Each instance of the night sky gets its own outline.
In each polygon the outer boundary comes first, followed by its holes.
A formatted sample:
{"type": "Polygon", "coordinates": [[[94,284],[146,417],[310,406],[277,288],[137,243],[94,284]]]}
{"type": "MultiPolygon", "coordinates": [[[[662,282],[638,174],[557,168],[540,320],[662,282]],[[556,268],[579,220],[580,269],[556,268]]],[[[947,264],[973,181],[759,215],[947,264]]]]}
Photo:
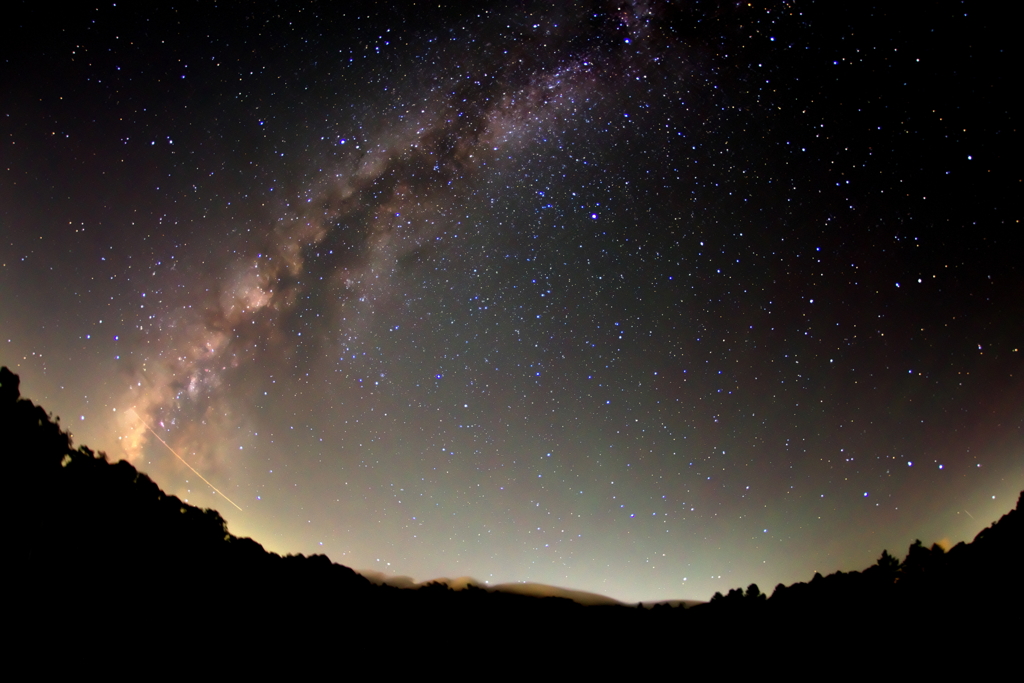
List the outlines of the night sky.
{"type": "Polygon", "coordinates": [[[232,530],[280,553],[322,553],[347,566],[421,580],[466,576],[491,583],[531,581],[602,593],[625,601],[696,598],[757,581],[763,590],[823,573],[864,568],[886,548],[901,558],[912,541],[966,541],[1013,506],[1024,481],[1024,242],[1021,229],[1020,40],[996,6],[963,2],[906,3],[522,2],[79,3],[69,14],[38,2],[16,3],[0,29],[0,360],[21,376],[22,393],[60,417],[77,442],[131,461],[168,492],[222,513],[232,530]]]}

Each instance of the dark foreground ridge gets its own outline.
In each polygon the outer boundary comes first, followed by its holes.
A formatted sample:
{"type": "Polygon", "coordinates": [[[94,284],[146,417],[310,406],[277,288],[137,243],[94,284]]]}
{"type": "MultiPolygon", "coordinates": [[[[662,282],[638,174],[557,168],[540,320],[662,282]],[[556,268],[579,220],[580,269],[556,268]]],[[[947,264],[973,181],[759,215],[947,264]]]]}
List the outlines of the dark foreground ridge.
{"type": "Polygon", "coordinates": [[[839,572],[789,586],[778,585],[769,598],[755,585],[715,595],[709,603],[690,607],[583,606],[564,598],[539,598],[469,587],[458,592],[438,583],[412,590],[376,584],[324,556],[276,555],[251,539],[232,536],[218,511],[199,509],[163,492],[152,480],[125,461],[115,463],[83,446],[73,448],[69,435],[40,407],[20,397],[18,376],[0,369],[0,445],[9,474],[5,497],[14,504],[6,519],[9,563],[13,568],[8,614],[18,633],[13,650],[21,656],[45,656],[48,647],[102,659],[101,645],[156,661],[169,651],[233,652],[253,666],[267,658],[285,661],[342,650],[355,658],[414,652],[423,666],[453,656],[464,664],[498,657],[517,667],[535,655],[570,668],[603,666],[605,662],[641,659],[649,666],[691,667],[736,654],[732,666],[784,651],[799,658],[798,668],[856,649],[860,661],[881,662],[916,648],[935,650],[954,639],[960,648],[988,643],[1018,621],[1022,604],[1022,494],[1016,508],[974,538],[947,551],[915,542],[902,562],[884,550],[876,564],[860,572],[839,572]]]}

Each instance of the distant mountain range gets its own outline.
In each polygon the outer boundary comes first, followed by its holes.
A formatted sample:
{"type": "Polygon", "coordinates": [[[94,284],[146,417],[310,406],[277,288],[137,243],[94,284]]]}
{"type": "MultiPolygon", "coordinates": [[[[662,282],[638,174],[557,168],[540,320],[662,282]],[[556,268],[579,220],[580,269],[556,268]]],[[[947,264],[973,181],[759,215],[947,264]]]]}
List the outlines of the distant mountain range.
{"type": "MultiPolygon", "coordinates": [[[[493,584],[479,581],[471,577],[461,577],[453,579],[443,577],[421,582],[417,582],[408,576],[392,576],[373,570],[357,570],[360,574],[376,585],[385,585],[405,589],[416,589],[433,584],[442,584],[454,590],[461,590],[471,587],[489,592],[501,592],[533,597],[553,597],[569,599],[582,605],[624,605],[619,601],[600,594],[532,582],[493,584]]],[[[693,605],[700,601],[692,601],[693,605]]]]}

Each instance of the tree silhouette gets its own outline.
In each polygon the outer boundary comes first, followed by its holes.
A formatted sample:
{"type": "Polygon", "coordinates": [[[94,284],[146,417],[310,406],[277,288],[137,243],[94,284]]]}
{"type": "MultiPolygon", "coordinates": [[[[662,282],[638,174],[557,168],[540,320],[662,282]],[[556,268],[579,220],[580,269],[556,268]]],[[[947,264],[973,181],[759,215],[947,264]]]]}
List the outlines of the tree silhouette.
{"type": "Polygon", "coordinates": [[[123,460],[115,463],[85,447],[72,448],[70,436],[41,408],[21,397],[19,377],[0,367],[0,448],[16,486],[5,496],[14,503],[5,528],[15,556],[7,565],[14,579],[8,619],[23,633],[135,633],[143,623],[147,637],[168,642],[181,634],[183,620],[167,617],[167,612],[201,609],[202,614],[231,614],[237,646],[266,640],[266,630],[300,648],[319,641],[326,648],[337,642],[337,625],[324,630],[324,622],[357,624],[369,634],[389,629],[399,622],[415,633],[461,633],[469,623],[481,632],[499,633],[511,641],[543,624],[582,643],[604,642],[615,648],[670,646],[684,633],[690,643],[729,628],[734,638],[771,642],[771,636],[807,632],[807,624],[814,623],[814,647],[822,648],[879,631],[877,625],[898,618],[902,632],[940,638],[952,618],[964,623],[1012,623],[1022,603],[1016,590],[1021,568],[1023,491],[1015,509],[968,542],[946,551],[914,542],[902,564],[884,550],[876,563],[862,572],[816,573],[810,582],[777,586],[769,599],[755,583],[714,595],[710,602],[685,610],[667,608],[585,607],[564,598],[536,598],[473,587],[458,591],[439,581],[414,591],[370,584],[365,578],[323,556],[270,554],[253,539],[234,537],[218,511],[198,508],[164,492],[148,477],[123,460]],[[952,585],[966,597],[951,607],[946,595],[952,585]]]}

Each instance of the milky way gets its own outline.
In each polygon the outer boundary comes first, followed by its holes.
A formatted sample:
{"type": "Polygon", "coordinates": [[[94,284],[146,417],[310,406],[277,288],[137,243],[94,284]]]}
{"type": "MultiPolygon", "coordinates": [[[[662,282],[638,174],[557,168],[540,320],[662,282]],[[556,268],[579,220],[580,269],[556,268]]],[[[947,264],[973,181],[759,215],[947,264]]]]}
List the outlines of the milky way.
{"type": "MultiPolygon", "coordinates": [[[[262,249],[226,266],[212,291],[213,297],[191,311],[172,313],[157,325],[166,336],[158,355],[137,371],[138,397],[128,399],[150,419],[186,424],[217,422],[228,413],[235,390],[225,384],[225,373],[251,363],[267,364],[269,352],[275,367],[288,367],[288,359],[302,353],[300,341],[279,331],[295,315],[327,316],[327,328],[317,330],[318,355],[337,356],[338,368],[368,370],[363,358],[377,346],[375,311],[394,302],[403,263],[421,259],[423,254],[460,249],[458,232],[463,218],[482,234],[485,250],[494,248],[481,220],[472,218],[473,205],[483,191],[519,171],[515,159],[559,134],[559,127],[580,125],[574,118],[609,114],[606,102],[626,80],[647,78],[644,70],[665,58],[651,54],[650,11],[634,6],[604,19],[605,30],[582,36],[583,49],[570,49],[580,17],[568,17],[570,34],[550,20],[504,35],[482,55],[455,55],[456,49],[439,50],[434,60],[449,66],[422,71],[427,87],[412,86],[394,97],[412,104],[397,107],[388,96],[378,121],[357,121],[354,134],[336,139],[349,153],[330,161],[330,172],[312,179],[312,186],[292,201],[268,231],[262,249]],[[330,302],[322,307],[311,307],[308,300],[321,295],[330,302]],[[599,44],[610,39],[617,43],[611,48],[599,44]],[[163,417],[183,411],[187,417],[163,417]]],[[[135,458],[144,444],[145,425],[124,425],[135,432],[125,450],[135,458]]],[[[197,434],[191,446],[196,451],[207,450],[208,437],[197,434]]],[[[659,35],[658,47],[664,49],[671,40],[659,35]]]]}
{"type": "Polygon", "coordinates": [[[949,2],[927,17],[793,2],[751,6],[664,2],[488,3],[427,12],[413,5],[234,9],[87,9],[55,21],[26,8],[5,48],[2,208],[3,363],[21,374],[24,393],[61,416],[80,442],[130,460],[173,494],[223,512],[232,529],[281,552],[321,552],[352,567],[415,577],[468,576],[492,582],[537,581],[635,599],[697,597],[756,581],[762,588],[872,563],[884,547],[897,554],[914,540],[965,539],[1010,507],[1024,482],[1020,337],[1024,308],[1016,176],[1007,157],[1017,138],[1003,33],[996,18],[967,16],[949,2]],[[146,424],[243,509],[232,508],[153,439],[146,424]]]}

